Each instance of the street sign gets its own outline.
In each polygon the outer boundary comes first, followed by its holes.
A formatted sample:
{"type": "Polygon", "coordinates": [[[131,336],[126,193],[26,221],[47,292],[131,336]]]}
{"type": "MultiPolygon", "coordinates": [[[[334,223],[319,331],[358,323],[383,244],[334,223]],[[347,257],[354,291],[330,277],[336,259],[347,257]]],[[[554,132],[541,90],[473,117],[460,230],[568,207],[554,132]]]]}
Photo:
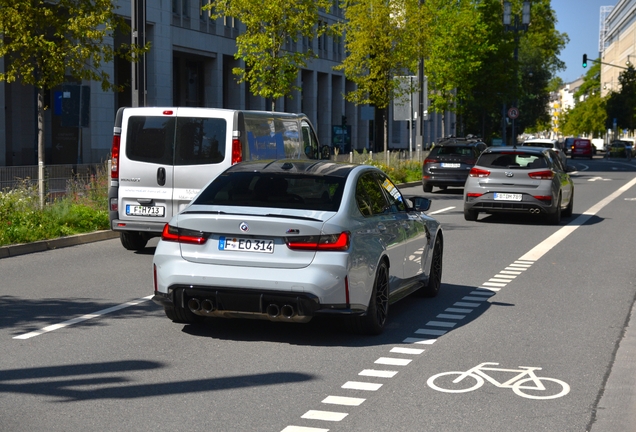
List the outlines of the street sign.
{"type": "Polygon", "coordinates": [[[511,107],[508,111],[508,117],[512,119],[514,119],[518,118],[519,114],[519,112],[518,108],[514,107],[511,107]]]}

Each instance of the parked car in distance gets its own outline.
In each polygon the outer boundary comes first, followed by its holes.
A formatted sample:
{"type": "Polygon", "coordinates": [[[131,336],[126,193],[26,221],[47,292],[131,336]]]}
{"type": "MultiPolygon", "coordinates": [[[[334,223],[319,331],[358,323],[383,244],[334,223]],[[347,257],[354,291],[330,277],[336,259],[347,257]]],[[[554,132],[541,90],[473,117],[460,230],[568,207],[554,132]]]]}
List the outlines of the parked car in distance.
{"type": "Polygon", "coordinates": [[[526,146],[547,148],[551,149],[557,154],[561,161],[564,167],[567,166],[567,156],[565,152],[562,148],[558,141],[552,139],[540,138],[534,138],[526,141],[522,143],[522,146],[526,146]]]}
{"type": "Polygon", "coordinates": [[[482,153],[475,166],[470,172],[464,188],[464,218],[469,221],[476,221],[480,212],[489,213],[522,213],[545,216],[551,224],[560,224],[561,216],[570,217],[573,210],[574,185],[565,167],[553,150],[541,147],[520,146],[522,147],[491,147],[482,153]]]}
{"type": "Polygon", "coordinates": [[[431,192],[434,186],[445,190],[448,186],[458,187],[463,187],[470,170],[474,165],[481,152],[485,150],[487,146],[484,142],[475,139],[451,137],[442,140],[437,144],[433,148],[423,162],[422,171],[422,184],[424,192],[431,192]]]}
{"type": "Polygon", "coordinates": [[[587,158],[592,159],[595,152],[594,147],[589,139],[578,138],[574,140],[571,153],[571,158],[573,159],[577,157],[583,157],[587,158]]]}
{"type": "Polygon", "coordinates": [[[608,155],[610,157],[617,157],[622,158],[626,157],[625,148],[631,146],[631,152],[632,158],[635,154],[636,150],[634,147],[634,143],[625,139],[615,140],[610,143],[607,149],[608,155]]]}
{"type": "Polygon", "coordinates": [[[306,322],[316,315],[345,317],[353,331],[366,334],[379,334],[386,324],[390,304],[412,293],[427,297],[437,296],[441,284],[444,241],[440,223],[424,213],[430,206],[430,200],[424,197],[405,197],[388,177],[378,167],[323,161],[289,160],[243,162],[230,167],[203,188],[190,204],[166,224],[153,258],[154,284],[154,301],[163,306],[167,317],[176,322],[194,323],[206,317],[244,317],[293,322],[306,322]]]}
{"type": "Polygon", "coordinates": [[[572,149],[574,142],[576,138],[572,137],[566,137],[563,141],[561,146],[563,151],[567,154],[571,154],[572,149]]]}

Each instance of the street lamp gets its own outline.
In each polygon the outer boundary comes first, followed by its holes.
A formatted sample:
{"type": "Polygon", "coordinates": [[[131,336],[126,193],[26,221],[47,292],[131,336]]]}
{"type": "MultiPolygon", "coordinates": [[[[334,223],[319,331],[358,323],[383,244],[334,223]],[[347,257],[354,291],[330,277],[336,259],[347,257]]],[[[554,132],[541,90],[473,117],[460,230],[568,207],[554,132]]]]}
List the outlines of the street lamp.
{"type": "MultiPolygon", "coordinates": [[[[514,32],[514,39],[515,43],[514,52],[514,59],[516,63],[518,60],[519,32],[527,32],[530,21],[530,13],[531,1],[523,1],[521,20],[521,24],[519,21],[519,15],[512,15],[512,4],[508,1],[503,1],[503,21],[505,32],[514,32]]],[[[512,144],[516,145],[515,126],[515,118],[512,118],[512,144]]],[[[504,117],[503,122],[503,141],[506,142],[506,122],[504,117]]],[[[503,115],[506,116],[505,102],[504,104],[503,115]]]]}

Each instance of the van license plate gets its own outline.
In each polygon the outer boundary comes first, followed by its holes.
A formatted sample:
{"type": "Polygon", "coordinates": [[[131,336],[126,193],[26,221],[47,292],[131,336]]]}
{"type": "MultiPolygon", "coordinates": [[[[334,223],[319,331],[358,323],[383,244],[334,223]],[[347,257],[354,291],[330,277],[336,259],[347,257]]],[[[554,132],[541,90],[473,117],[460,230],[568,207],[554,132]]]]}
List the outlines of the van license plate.
{"type": "Polygon", "coordinates": [[[127,204],[126,207],[126,215],[131,216],[141,216],[160,217],[164,217],[165,213],[165,206],[151,206],[131,205],[127,204]]]}
{"type": "Polygon", "coordinates": [[[241,251],[265,253],[273,253],[274,249],[274,244],[273,240],[238,238],[220,237],[218,246],[219,250],[241,251]]]}
{"type": "Polygon", "coordinates": [[[495,193],[494,196],[494,200],[515,201],[522,201],[522,196],[521,194],[501,193],[495,193]]]}

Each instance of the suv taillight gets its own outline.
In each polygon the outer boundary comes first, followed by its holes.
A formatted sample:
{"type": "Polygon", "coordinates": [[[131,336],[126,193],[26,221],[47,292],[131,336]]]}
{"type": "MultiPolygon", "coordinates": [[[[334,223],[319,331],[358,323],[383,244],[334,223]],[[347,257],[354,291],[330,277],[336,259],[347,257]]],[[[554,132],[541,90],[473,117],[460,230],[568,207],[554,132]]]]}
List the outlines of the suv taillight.
{"type": "Polygon", "coordinates": [[[477,177],[482,178],[487,177],[490,175],[490,171],[478,168],[473,167],[470,171],[469,174],[470,177],[477,177]]]}
{"type": "Polygon", "coordinates": [[[424,165],[429,164],[438,163],[438,160],[437,159],[433,159],[427,158],[429,159],[425,159],[423,163],[424,165]]]}
{"type": "Polygon", "coordinates": [[[113,137],[111,153],[111,179],[117,180],[119,176],[119,168],[118,161],[119,163],[120,143],[121,137],[118,135],[114,135],[113,137]]]}

